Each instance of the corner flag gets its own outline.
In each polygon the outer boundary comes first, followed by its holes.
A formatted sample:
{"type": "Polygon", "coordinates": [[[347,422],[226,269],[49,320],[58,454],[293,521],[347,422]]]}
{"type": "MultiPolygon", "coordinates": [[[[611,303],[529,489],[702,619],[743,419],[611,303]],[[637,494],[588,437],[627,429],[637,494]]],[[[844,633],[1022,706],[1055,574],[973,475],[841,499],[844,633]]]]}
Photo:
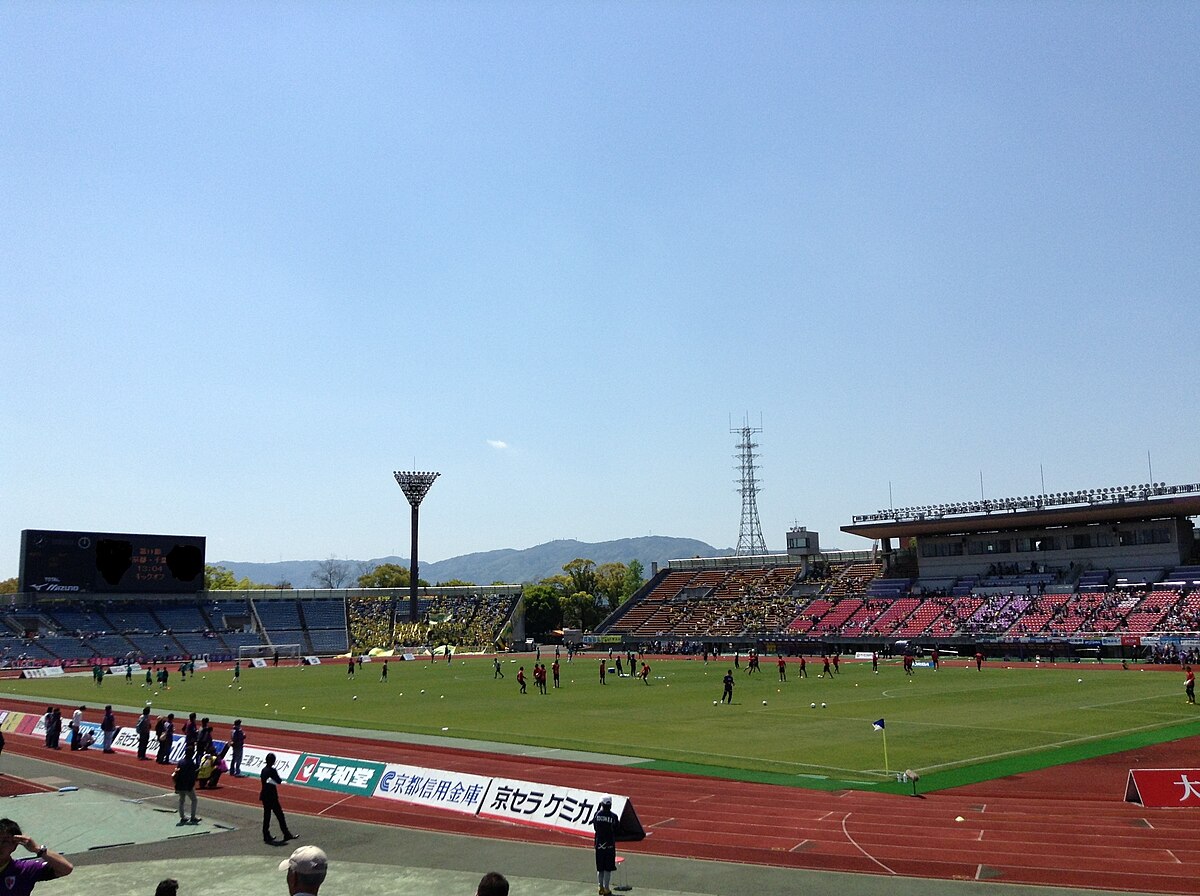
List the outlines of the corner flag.
{"type": "Polygon", "coordinates": [[[877,731],[881,731],[885,730],[885,723],[883,718],[882,718],[872,723],[873,730],[877,731]]]}
{"type": "Polygon", "coordinates": [[[889,771],[889,767],[887,751],[887,742],[884,718],[881,718],[871,724],[874,731],[882,733],[883,741],[883,748],[885,772],[889,771]]]}

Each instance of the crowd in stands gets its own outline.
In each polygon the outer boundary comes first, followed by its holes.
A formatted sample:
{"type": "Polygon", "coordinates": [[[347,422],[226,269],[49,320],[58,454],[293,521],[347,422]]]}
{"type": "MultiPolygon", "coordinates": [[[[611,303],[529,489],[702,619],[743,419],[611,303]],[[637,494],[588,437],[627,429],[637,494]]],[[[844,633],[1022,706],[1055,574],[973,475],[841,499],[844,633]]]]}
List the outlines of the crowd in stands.
{"type": "Polygon", "coordinates": [[[434,646],[451,645],[456,649],[477,650],[494,650],[516,602],[514,596],[496,594],[456,593],[434,595],[421,598],[418,605],[419,622],[408,621],[409,603],[407,597],[396,603],[396,624],[392,627],[392,599],[386,596],[354,597],[349,600],[349,619],[352,650],[359,652],[411,648],[427,649],[434,646]]]}
{"type": "MultiPolygon", "coordinates": [[[[786,636],[819,639],[852,638],[981,638],[1070,637],[1086,634],[1200,633],[1200,586],[1175,582],[1121,587],[1104,584],[1110,579],[1123,580],[1108,570],[1088,575],[1089,586],[1078,590],[1059,581],[1062,576],[1046,570],[990,568],[987,575],[930,581],[926,586],[906,579],[883,579],[878,564],[849,564],[837,572],[824,568],[806,578],[795,566],[786,569],[671,570],[655,587],[601,631],[637,640],[682,645],[696,639],[750,639],[786,636]]],[[[1070,569],[1070,578],[1079,579],[1082,570],[1070,569]]]]}

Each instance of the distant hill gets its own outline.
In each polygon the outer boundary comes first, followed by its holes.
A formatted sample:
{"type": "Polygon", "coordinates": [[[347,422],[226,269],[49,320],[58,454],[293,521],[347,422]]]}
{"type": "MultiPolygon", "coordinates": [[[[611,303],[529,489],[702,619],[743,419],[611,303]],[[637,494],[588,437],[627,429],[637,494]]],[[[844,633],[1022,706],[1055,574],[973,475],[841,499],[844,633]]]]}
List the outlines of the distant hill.
{"type": "MultiPolygon", "coordinates": [[[[586,543],[574,540],[556,540],[522,550],[506,549],[468,554],[436,562],[421,562],[420,577],[432,583],[457,579],[478,584],[504,583],[515,584],[537,581],[562,572],[563,565],[577,558],[591,559],[598,565],[611,562],[627,563],[633,559],[641,561],[648,578],[654,562],[664,568],[670,559],[729,556],[733,549],[718,549],[699,540],[661,536],[648,536],[595,543],[586,543]]],[[[321,560],[295,560],[270,563],[226,561],[208,561],[212,564],[229,569],[238,579],[246,577],[255,582],[269,584],[288,582],[295,588],[314,588],[312,576],[321,560]]],[[[390,556],[364,561],[346,560],[351,572],[350,585],[354,584],[362,569],[391,562],[406,567],[409,559],[390,556]]]]}

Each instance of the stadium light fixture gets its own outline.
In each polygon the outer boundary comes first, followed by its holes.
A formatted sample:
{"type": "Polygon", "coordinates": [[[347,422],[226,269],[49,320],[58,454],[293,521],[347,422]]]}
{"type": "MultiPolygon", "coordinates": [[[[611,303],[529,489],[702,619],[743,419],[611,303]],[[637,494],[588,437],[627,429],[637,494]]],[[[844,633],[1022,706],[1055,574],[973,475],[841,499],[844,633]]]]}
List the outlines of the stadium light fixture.
{"type": "MultiPolygon", "coordinates": [[[[409,618],[410,622],[417,622],[419,617],[418,608],[418,544],[419,508],[422,501],[435,480],[440,476],[440,472],[395,471],[394,478],[401,488],[411,508],[411,544],[410,559],[409,618]]],[[[391,628],[394,636],[395,614],[395,601],[393,597],[391,628]]]]}

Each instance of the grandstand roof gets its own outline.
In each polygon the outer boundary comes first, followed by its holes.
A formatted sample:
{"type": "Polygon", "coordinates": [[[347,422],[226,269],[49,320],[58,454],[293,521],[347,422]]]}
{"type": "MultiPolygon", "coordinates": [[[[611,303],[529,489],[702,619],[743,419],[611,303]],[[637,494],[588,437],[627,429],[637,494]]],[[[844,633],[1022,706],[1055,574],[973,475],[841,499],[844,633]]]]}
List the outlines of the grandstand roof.
{"type": "Polygon", "coordinates": [[[1073,525],[1102,524],[1118,524],[1152,519],[1193,517],[1200,515],[1200,494],[1172,498],[1091,504],[1082,506],[1013,511],[996,511],[991,513],[896,520],[854,524],[841,527],[841,531],[871,539],[917,537],[921,536],[965,534],[1003,530],[1037,529],[1073,525]]]}

